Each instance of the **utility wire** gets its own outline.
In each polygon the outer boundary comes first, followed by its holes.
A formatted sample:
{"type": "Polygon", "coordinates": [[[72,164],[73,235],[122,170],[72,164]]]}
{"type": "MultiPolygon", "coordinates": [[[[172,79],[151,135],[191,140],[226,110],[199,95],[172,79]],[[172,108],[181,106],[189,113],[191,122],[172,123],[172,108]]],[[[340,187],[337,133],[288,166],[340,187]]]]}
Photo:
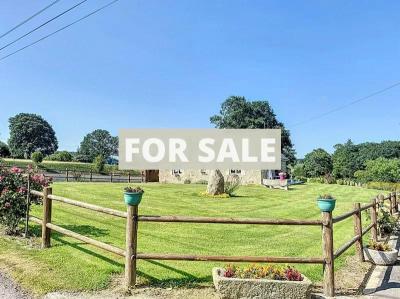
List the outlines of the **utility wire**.
{"type": "Polygon", "coordinates": [[[47,6],[42,9],[31,16],[23,21],[6,32],[1,35],[0,34],[0,38],[2,38],[18,28],[26,23],[46,10],[61,0],[57,0],[51,3],[47,6]]]}
{"type": "Polygon", "coordinates": [[[106,8],[110,6],[120,0],[113,0],[107,4],[97,9],[77,20],[43,37],[19,49],[7,55],[0,58],[0,62],[1,61],[23,50],[40,42],[56,34],[61,31],[62,31],[75,24],[93,15],[106,8]]]}
{"type": "Polygon", "coordinates": [[[400,86],[400,82],[396,82],[396,83],[374,92],[366,96],[357,99],[342,106],[333,109],[319,115],[317,115],[303,121],[301,121],[297,123],[295,123],[288,127],[294,127],[299,126],[314,120],[319,119],[328,115],[344,109],[355,104],[371,98],[375,96],[385,92],[398,86],[400,86]]]}
{"type": "Polygon", "coordinates": [[[83,0],[75,5],[59,14],[45,22],[23,35],[11,42],[0,48],[0,51],[4,49],[18,41],[36,31],[49,23],[53,21],[72,10],[87,1],[88,0],[83,0]]]}

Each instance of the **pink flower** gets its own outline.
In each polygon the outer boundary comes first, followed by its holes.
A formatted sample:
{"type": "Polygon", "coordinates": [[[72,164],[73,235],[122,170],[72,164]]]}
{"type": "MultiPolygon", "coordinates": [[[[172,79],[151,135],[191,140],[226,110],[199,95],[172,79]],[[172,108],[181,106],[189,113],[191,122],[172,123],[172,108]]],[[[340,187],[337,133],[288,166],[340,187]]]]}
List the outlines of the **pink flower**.
{"type": "Polygon", "coordinates": [[[21,194],[25,194],[27,192],[27,188],[25,187],[21,187],[17,189],[17,192],[21,194]]]}
{"type": "Polygon", "coordinates": [[[3,195],[7,193],[8,192],[8,188],[4,188],[1,193],[1,195],[3,195]]]}
{"type": "Polygon", "coordinates": [[[0,176],[0,182],[3,181],[4,177],[5,176],[0,176]]]}
{"type": "Polygon", "coordinates": [[[11,207],[11,204],[8,202],[5,203],[5,208],[7,209],[11,207]]]}
{"type": "Polygon", "coordinates": [[[10,171],[15,174],[23,173],[21,172],[23,171],[19,168],[15,166],[11,168],[10,171]]]}

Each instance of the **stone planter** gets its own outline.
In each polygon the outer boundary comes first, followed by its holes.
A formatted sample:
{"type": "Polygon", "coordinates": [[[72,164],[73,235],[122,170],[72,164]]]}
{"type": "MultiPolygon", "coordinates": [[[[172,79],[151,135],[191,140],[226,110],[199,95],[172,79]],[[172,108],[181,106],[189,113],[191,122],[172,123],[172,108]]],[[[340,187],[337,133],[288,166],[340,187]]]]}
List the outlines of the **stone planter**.
{"type": "Polygon", "coordinates": [[[307,278],[305,276],[303,281],[286,281],[263,279],[251,279],[227,278],[223,276],[224,269],[220,268],[213,268],[212,272],[214,285],[221,299],[248,299],[253,298],[262,299],[266,298],[277,299],[285,299],[289,298],[294,299],[303,299],[310,298],[312,282],[307,278]]]}
{"type": "Polygon", "coordinates": [[[365,247],[364,250],[364,254],[366,259],[376,265],[392,265],[396,263],[398,256],[398,250],[384,251],[379,251],[371,249],[365,247]]]}

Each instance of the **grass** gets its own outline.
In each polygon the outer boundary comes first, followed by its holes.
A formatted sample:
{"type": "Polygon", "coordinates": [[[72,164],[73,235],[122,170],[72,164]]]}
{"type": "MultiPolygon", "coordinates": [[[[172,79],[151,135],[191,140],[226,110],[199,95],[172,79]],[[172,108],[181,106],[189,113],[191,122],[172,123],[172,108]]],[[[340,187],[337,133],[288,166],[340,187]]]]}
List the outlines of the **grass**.
{"type": "MultiPolygon", "coordinates": [[[[320,215],[315,200],[318,195],[324,193],[332,193],[337,199],[337,205],[334,216],[352,209],[352,202],[369,202],[379,191],[346,186],[311,184],[294,186],[291,191],[271,190],[261,186],[243,186],[237,193],[237,197],[226,199],[218,199],[203,197],[199,195],[204,189],[204,185],[150,184],[143,185],[145,193],[139,209],[140,214],[155,215],[187,215],[233,217],[310,219],[319,219],[320,215]]],[[[292,256],[315,257],[321,256],[321,232],[319,227],[203,224],[139,223],[138,252],[157,253],[184,253],[218,255],[292,256]]],[[[0,267],[6,267],[21,284],[39,294],[57,290],[75,291],[80,290],[94,290],[106,287],[113,275],[123,273],[123,259],[114,255],[53,232],[51,249],[41,250],[31,244],[27,245],[26,241],[13,239],[8,237],[0,237],[0,267]]],[[[54,202],[53,207],[53,222],[66,228],[124,249],[125,220],[54,202]]],[[[170,286],[194,283],[211,283],[210,268],[224,263],[169,261],[141,261],[138,265],[140,283],[170,286]]],[[[123,184],[83,183],[55,183],[52,193],[114,209],[126,210],[122,198],[123,184]]],[[[352,218],[334,225],[335,249],[353,236],[352,218]]],[[[314,281],[321,281],[322,265],[296,265],[302,272],[314,281]]],[[[355,253],[353,248],[336,261],[336,267],[340,269],[346,256],[355,253]]],[[[41,217],[40,207],[34,207],[33,215],[41,217]]],[[[32,223],[32,231],[39,236],[40,228],[32,223]]]]}
{"type": "MultiPolygon", "coordinates": [[[[74,162],[48,161],[45,160],[37,166],[42,170],[49,172],[65,172],[67,168],[71,171],[76,171],[87,172],[89,173],[92,169],[94,172],[93,163],[74,162]]],[[[2,160],[4,165],[9,166],[15,166],[25,168],[29,165],[33,165],[32,160],[28,159],[15,159],[7,158],[2,160]]],[[[112,165],[106,164],[104,168],[103,174],[108,174],[112,172],[120,172],[117,165],[112,165]]],[[[131,171],[131,174],[140,174],[140,171],[131,171]]]]}

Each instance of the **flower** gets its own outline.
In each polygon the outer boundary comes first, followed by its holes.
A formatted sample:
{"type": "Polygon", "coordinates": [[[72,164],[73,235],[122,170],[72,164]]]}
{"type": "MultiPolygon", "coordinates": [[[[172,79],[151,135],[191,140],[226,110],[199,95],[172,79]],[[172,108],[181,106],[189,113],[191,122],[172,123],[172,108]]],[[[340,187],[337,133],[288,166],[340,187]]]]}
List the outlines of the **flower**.
{"type": "Polygon", "coordinates": [[[22,169],[19,168],[15,166],[14,166],[10,169],[11,173],[17,174],[22,173],[22,169]]]}
{"type": "Polygon", "coordinates": [[[0,176],[0,182],[3,181],[4,177],[5,176],[0,176]]]}
{"type": "Polygon", "coordinates": [[[27,188],[23,186],[21,188],[20,186],[17,190],[17,192],[21,194],[25,194],[27,192],[27,188]]]}
{"type": "Polygon", "coordinates": [[[8,202],[6,202],[4,206],[5,206],[6,210],[7,209],[11,207],[11,204],[8,202]]]}

